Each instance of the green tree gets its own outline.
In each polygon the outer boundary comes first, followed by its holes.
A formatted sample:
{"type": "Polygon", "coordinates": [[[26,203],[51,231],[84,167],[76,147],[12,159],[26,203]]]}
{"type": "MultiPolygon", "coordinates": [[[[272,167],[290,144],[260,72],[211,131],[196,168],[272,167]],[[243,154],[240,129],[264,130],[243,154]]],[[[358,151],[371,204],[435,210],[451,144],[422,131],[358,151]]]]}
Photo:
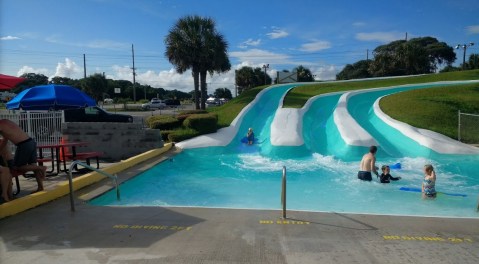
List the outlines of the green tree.
{"type": "Polygon", "coordinates": [[[240,94],[244,91],[252,88],[255,86],[256,82],[255,74],[253,68],[246,66],[245,66],[240,69],[236,71],[235,78],[236,85],[238,86],[238,94],[240,94]]]}
{"type": "Polygon", "coordinates": [[[478,69],[479,67],[479,54],[471,54],[469,57],[468,61],[466,62],[467,64],[467,68],[470,69],[478,69]]]}
{"type": "Polygon", "coordinates": [[[107,92],[108,84],[108,83],[105,77],[101,74],[97,73],[81,80],[81,88],[84,92],[88,94],[94,99],[98,101],[103,99],[103,94],[107,92]]]}
{"type": "Polygon", "coordinates": [[[69,85],[75,87],[80,87],[80,83],[79,80],[75,80],[67,77],[63,77],[55,76],[50,81],[50,83],[54,84],[69,85]]]}
{"type": "Polygon", "coordinates": [[[213,95],[215,98],[219,98],[232,99],[232,94],[230,90],[226,88],[217,88],[214,93],[213,95]]]}
{"type": "Polygon", "coordinates": [[[17,85],[19,86],[12,91],[16,93],[23,91],[24,89],[40,85],[47,85],[48,83],[48,77],[42,74],[32,73],[26,73],[19,76],[27,79],[19,85],[17,85]]]}
{"type": "Polygon", "coordinates": [[[437,39],[430,37],[422,37],[418,38],[414,38],[408,41],[404,40],[397,40],[385,45],[378,46],[374,51],[374,60],[371,61],[369,71],[372,76],[392,76],[429,73],[435,72],[440,64],[450,65],[456,60],[456,55],[452,47],[443,42],[439,42],[437,39]]]}
{"type": "Polygon", "coordinates": [[[361,60],[353,64],[347,64],[343,69],[343,70],[336,75],[336,79],[339,80],[359,79],[363,78],[367,78],[371,77],[370,73],[368,71],[369,66],[370,62],[369,60],[361,60]]]}
{"type": "Polygon", "coordinates": [[[313,74],[311,73],[310,69],[306,68],[301,65],[293,69],[293,72],[297,71],[297,76],[298,82],[313,82],[314,80],[313,74]]]}
{"type": "MultiPolygon", "coordinates": [[[[166,50],[165,55],[168,59],[175,67],[178,73],[183,73],[191,68],[194,81],[194,91],[199,91],[199,83],[201,78],[202,95],[206,92],[206,76],[208,72],[212,74],[215,72],[224,72],[230,69],[230,63],[227,54],[227,49],[228,45],[221,34],[217,32],[214,21],[210,18],[203,18],[199,16],[187,16],[179,19],[175,25],[170,29],[168,34],[165,39],[166,50]]],[[[196,109],[200,108],[197,92],[194,92],[196,109]]],[[[201,108],[205,109],[205,96],[202,96],[201,108]]]]}

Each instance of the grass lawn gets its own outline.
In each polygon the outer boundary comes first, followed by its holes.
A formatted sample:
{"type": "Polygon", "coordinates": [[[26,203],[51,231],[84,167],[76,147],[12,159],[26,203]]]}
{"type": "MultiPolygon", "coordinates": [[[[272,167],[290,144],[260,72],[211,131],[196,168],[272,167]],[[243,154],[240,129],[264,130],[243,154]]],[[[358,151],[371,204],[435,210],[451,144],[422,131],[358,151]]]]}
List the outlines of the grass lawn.
{"type": "Polygon", "coordinates": [[[244,92],[237,97],[231,100],[227,103],[221,106],[216,107],[208,108],[208,111],[214,113],[218,114],[218,127],[227,127],[241,111],[246,105],[253,101],[256,96],[260,91],[269,86],[260,86],[244,92]]]}
{"type": "MultiPolygon", "coordinates": [[[[479,114],[479,84],[462,85],[430,88],[397,93],[383,98],[380,102],[381,109],[387,114],[393,118],[409,124],[416,127],[431,130],[445,135],[452,138],[457,139],[458,131],[458,109],[462,112],[479,114]]],[[[479,130],[478,132],[473,134],[477,135],[475,143],[479,139],[479,130]]],[[[476,122],[479,129],[479,116],[476,122]]]]}
{"type": "Polygon", "coordinates": [[[364,89],[371,88],[395,86],[400,85],[432,82],[445,81],[470,80],[479,79],[479,70],[467,71],[449,72],[445,73],[424,75],[411,77],[402,77],[374,80],[351,81],[327,83],[317,83],[310,85],[305,85],[292,89],[285,98],[284,107],[299,108],[303,106],[308,99],[316,95],[333,92],[364,89]]]}

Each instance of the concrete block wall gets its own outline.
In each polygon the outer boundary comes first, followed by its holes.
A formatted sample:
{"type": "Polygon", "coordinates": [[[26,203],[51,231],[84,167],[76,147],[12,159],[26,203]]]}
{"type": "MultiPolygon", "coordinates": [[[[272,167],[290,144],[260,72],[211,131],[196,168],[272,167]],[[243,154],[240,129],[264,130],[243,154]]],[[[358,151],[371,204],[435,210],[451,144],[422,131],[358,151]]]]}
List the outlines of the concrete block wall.
{"type": "Polygon", "coordinates": [[[163,147],[164,143],[161,137],[160,130],[143,128],[142,125],[133,123],[110,123],[76,122],[62,123],[62,129],[63,137],[66,142],[84,141],[90,144],[86,147],[79,147],[77,151],[79,152],[102,151],[104,154],[101,159],[112,161],[117,161],[137,155],[152,149],[163,147]]]}

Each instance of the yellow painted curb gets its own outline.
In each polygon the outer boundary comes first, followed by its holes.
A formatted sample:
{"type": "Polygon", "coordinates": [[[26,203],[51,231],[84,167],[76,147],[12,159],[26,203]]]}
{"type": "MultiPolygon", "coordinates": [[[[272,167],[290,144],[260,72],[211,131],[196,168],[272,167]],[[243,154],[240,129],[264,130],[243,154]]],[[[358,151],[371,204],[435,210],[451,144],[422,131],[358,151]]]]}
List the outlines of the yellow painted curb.
{"type": "MultiPolygon", "coordinates": [[[[68,181],[61,181],[53,189],[39,192],[22,197],[0,205],[0,219],[22,212],[66,195],[69,194],[69,185],[68,181]]],[[[154,149],[128,159],[103,169],[102,170],[110,174],[115,174],[125,170],[142,162],[158,156],[171,149],[173,145],[172,143],[164,144],[164,147],[159,149],[154,149]]],[[[105,178],[103,175],[96,172],[92,172],[73,179],[73,189],[76,190],[80,189],[97,182],[105,178]]]]}

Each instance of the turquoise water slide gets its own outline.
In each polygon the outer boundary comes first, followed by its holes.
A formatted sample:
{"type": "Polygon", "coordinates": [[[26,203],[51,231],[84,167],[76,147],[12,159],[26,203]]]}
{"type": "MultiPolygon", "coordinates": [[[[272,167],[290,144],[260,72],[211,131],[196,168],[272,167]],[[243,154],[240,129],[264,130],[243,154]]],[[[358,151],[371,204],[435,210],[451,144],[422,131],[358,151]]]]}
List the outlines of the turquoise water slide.
{"type": "Polygon", "coordinates": [[[421,89],[446,85],[451,83],[433,83],[435,84],[412,85],[364,90],[349,93],[345,92],[324,95],[313,98],[301,109],[288,109],[282,108],[282,100],[288,91],[299,84],[275,86],[264,90],[241,116],[236,125],[236,132],[227,146],[228,150],[243,152],[259,152],[265,156],[284,158],[291,158],[305,156],[317,153],[327,156],[334,156],[344,160],[357,160],[367,151],[368,146],[374,144],[380,146],[378,156],[388,158],[415,157],[432,157],[439,154],[438,153],[387,124],[376,115],[373,108],[374,104],[380,97],[399,92],[416,89],[421,89]],[[241,141],[249,127],[254,129],[256,137],[260,143],[253,146],[247,146],[241,141]],[[351,120],[347,120],[344,116],[335,117],[335,113],[342,106],[351,120]],[[370,140],[354,139],[361,129],[370,140]],[[347,100],[340,99],[347,95],[347,100]],[[299,137],[295,140],[291,137],[299,137]],[[285,120],[290,118],[295,120],[285,120]]]}

